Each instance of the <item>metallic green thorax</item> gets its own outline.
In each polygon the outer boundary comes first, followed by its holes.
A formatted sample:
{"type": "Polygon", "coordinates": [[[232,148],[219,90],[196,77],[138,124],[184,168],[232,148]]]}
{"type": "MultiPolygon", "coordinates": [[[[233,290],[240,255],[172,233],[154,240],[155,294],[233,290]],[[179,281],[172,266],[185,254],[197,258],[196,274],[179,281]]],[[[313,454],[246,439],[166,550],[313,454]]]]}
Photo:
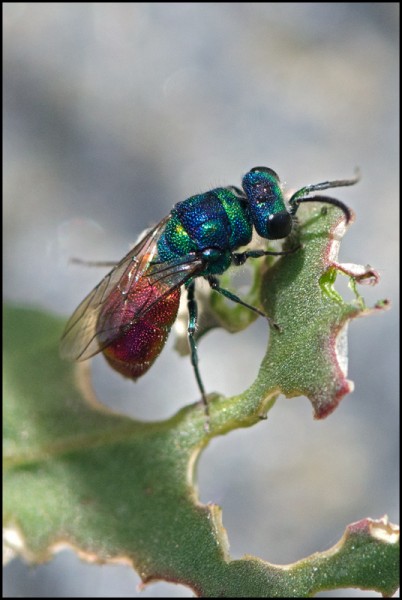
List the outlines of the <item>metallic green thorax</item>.
{"type": "Polygon", "coordinates": [[[217,188],[209,192],[191,197],[186,200],[175,205],[172,211],[171,216],[158,242],[158,261],[168,261],[184,257],[192,253],[203,255],[208,250],[218,251],[208,257],[203,275],[209,275],[222,273],[231,265],[231,251],[250,242],[252,235],[252,226],[248,210],[248,203],[230,190],[225,188],[217,188]]]}

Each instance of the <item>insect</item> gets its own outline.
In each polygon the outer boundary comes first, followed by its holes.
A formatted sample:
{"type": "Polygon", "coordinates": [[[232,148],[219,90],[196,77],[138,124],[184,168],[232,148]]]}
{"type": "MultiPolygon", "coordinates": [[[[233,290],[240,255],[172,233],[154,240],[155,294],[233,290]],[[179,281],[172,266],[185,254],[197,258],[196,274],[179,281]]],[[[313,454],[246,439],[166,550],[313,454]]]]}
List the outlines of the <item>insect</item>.
{"type": "Polygon", "coordinates": [[[272,327],[277,325],[259,309],[248,304],[231,292],[220,287],[218,276],[230,267],[244,264],[248,259],[272,255],[284,255],[296,250],[277,252],[250,249],[238,253],[239,248],[250,243],[254,230],[263,238],[270,240],[283,239],[291,233],[300,203],[319,202],[335,206],[342,210],[347,223],[352,216],[348,207],[340,201],[331,197],[310,194],[331,188],[353,185],[359,180],[358,175],[351,179],[329,181],[304,187],[294,193],[286,207],[278,175],[269,167],[254,167],[242,179],[242,189],[233,186],[216,188],[177,203],[168,216],[161,220],[101,281],[81,303],[68,321],[61,340],[60,351],[63,358],[79,361],[85,360],[102,351],[112,368],[134,381],[148,371],[162,350],[177,315],[182,286],[186,289],[189,316],[188,335],[192,365],[206,411],[208,406],[205,390],[200,374],[195,336],[197,321],[197,305],[194,293],[197,278],[205,278],[213,290],[267,318],[272,327]]]}

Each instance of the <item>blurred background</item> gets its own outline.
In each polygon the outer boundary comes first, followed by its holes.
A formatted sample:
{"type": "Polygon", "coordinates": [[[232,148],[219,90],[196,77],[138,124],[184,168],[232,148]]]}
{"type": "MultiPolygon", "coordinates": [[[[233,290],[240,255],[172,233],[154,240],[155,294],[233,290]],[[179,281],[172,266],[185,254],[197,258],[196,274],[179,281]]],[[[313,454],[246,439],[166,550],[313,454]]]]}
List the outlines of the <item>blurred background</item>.
{"type": "MultiPolygon", "coordinates": [[[[4,299],[36,307],[67,317],[106,271],[68,264],[71,256],[92,260],[120,260],[141,231],[167,215],[175,202],[218,185],[239,185],[243,174],[253,166],[265,165],[275,169],[289,190],[326,180],[352,177],[356,165],[362,169],[362,181],[354,187],[330,192],[352,207],[358,217],[342,244],[340,261],[373,265],[381,274],[380,286],[360,289],[369,305],[384,297],[392,301],[391,311],[353,322],[349,330],[349,378],[355,382],[355,390],[327,420],[315,422],[307,399],[278,400],[265,423],[212,440],[198,466],[200,500],[220,504],[234,559],[248,553],[282,565],[334,545],[350,522],[387,513],[393,522],[398,522],[398,379],[399,367],[398,260],[399,182],[398,177],[399,3],[5,3],[4,13],[4,299]]],[[[190,589],[165,583],[152,584],[141,593],[137,588],[140,578],[128,567],[83,564],[72,551],[64,550],[46,565],[31,567],[16,559],[5,568],[4,589],[5,597],[192,597],[190,589]]],[[[135,385],[109,370],[102,356],[93,359],[93,382],[102,402],[136,418],[158,421],[199,398],[190,360],[176,355],[173,336],[150,372],[135,385]],[[166,404],[166,390],[171,390],[171,400],[166,404]]],[[[235,337],[223,331],[212,331],[200,342],[200,366],[206,389],[230,395],[241,392],[253,382],[267,345],[268,327],[260,320],[235,337]]],[[[335,591],[331,596],[376,596],[373,592],[335,591]]]]}

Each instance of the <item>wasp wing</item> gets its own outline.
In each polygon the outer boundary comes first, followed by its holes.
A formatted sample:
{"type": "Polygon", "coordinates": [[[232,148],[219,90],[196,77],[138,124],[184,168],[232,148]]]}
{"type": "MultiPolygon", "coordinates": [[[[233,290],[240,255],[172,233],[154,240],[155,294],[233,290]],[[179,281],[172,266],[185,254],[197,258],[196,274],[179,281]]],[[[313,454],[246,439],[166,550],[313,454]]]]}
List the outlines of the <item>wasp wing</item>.
{"type": "Polygon", "coordinates": [[[139,320],[157,303],[202,270],[204,263],[202,259],[194,253],[171,261],[157,262],[157,242],[169,218],[167,216],[145,236],[101,281],[81,303],[68,321],[60,342],[60,353],[63,358],[74,360],[85,360],[98,353],[120,337],[135,323],[139,320]],[[132,298],[136,299],[136,286],[142,289],[138,301],[134,302],[134,313],[132,298]],[[99,319],[101,312],[105,310],[105,318],[99,319]]]}

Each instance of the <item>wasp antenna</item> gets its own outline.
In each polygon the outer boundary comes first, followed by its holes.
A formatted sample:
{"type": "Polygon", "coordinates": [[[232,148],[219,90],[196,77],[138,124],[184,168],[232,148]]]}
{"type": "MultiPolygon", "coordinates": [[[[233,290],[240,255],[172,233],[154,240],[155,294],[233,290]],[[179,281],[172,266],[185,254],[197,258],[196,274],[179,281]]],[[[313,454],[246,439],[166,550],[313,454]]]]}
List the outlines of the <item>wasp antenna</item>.
{"type": "Polygon", "coordinates": [[[292,196],[289,201],[290,206],[293,206],[296,202],[299,203],[300,199],[307,196],[313,192],[326,190],[331,188],[348,186],[355,185],[359,181],[361,177],[361,173],[359,167],[355,167],[355,176],[349,179],[337,180],[322,182],[317,184],[313,184],[306,186],[295,192],[292,196]]]}
{"type": "Polygon", "coordinates": [[[290,211],[291,215],[295,215],[301,203],[310,202],[318,202],[332,205],[337,207],[343,211],[347,224],[351,220],[352,214],[350,210],[344,203],[337,199],[331,197],[318,195],[316,196],[309,196],[301,198],[296,200],[291,207],[290,211]]]}
{"type": "Polygon", "coordinates": [[[334,198],[323,196],[308,196],[313,192],[320,191],[332,188],[339,187],[350,186],[355,184],[360,180],[361,176],[360,168],[356,166],[354,177],[349,179],[337,180],[323,182],[306,186],[302,188],[293,194],[289,201],[290,210],[289,211],[291,215],[295,215],[301,202],[311,202],[315,201],[330,204],[338,207],[344,212],[347,224],[351,218],[351,211],[344,203],[334,198]]]}

